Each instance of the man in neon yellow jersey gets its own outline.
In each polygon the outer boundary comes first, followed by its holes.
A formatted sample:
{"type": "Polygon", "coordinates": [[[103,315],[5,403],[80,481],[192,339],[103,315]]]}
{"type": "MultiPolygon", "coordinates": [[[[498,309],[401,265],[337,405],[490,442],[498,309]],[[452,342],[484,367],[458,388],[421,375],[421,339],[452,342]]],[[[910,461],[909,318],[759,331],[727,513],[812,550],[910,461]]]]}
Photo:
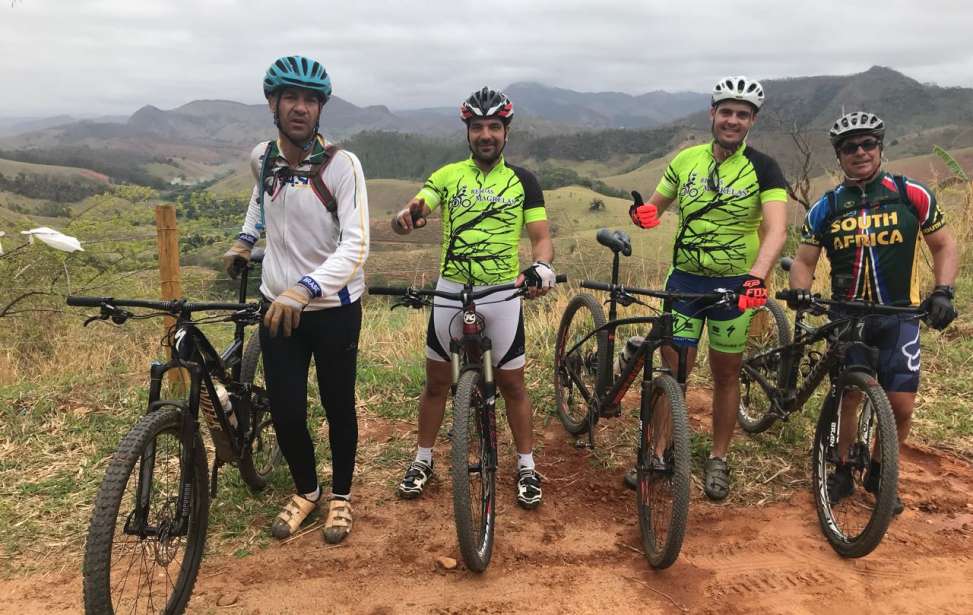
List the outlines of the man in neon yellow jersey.
{"type": "MultiPolygon", "coordinates": [[[[776,161],[745,143],[765,99],[760,83],[742,76],[722,78],[713,89],[710,112],[713,141],[681,150],[671,162],[648,203],[635,203],[629,211],[635,225],[648,229],[658,224],[658,215],[675,202],[679,210],[679,227],[674,241],[672,265],[665,289],[688,292],[709,292],[719,288],[737,289],[741,297],[738,306],[708,306],[697,302],[673,302],[670,308],[676,315],[674,343],[687,348],[689,369],[693,367],[703,326],[706,322],[710,348],[709,356],[713,380],[713,446],[705,466],[704,491],[710,499],[722,500],[729,494],[729,467],[726,456],[735,425],[740,396],[739,376],[752,310],[766,302],[767,291],[764,282],[784,245],[786,234],[786,183],[776,161]],[[763,226],[762,241],[757,232],[763,226]]],[[[677,363],[677,351],[664,347],[663,360],[674,369],[677,363]]],[[[630,471],[626,476],[626,484],[633,487],[635,478],[630,471]]]]}
{"type": "MultiPolygon", "coordinates": [[[[425,226],[425,218],[434,208],[441,208],[443,229],[438,290],[458,292],[468,281],[481,288],[513,282],[531,284],[529,298],[541,296],[554,287],[556,275],[551,265],[554,254],[541,188],[535,176],[525,169],[507,163],[502,154],[509,132],[514,106],[503,93],[485,87],[473,93],[460,107],[460,117],[466,124],[471,158],[446,165],[433,173],[416,196],[392,220],[393,231],[403,235],[425,226]],[[521,234],[525,227],[532,246],[533,264],[521,271],[518,254],[521,234]]],[[[524,380],[525,350],[522,307],[519,299],[476,306],[487,322],[484,333],[492,340],[496,382],[506,403],[506,412],[518,454],[517,503],[527,509],[537,508],[543,496],[533,457],[532,412],[524,380]]],[[[449,357],[450,323],[457,310],[448,302],[438,298],[431,312],[427,335],[426,383],[420,401],[417,453],[398,488],[399,496],[408,499],[418,497],[433,474],[432,449],[444,415],[451,379],[449,357]]]]}

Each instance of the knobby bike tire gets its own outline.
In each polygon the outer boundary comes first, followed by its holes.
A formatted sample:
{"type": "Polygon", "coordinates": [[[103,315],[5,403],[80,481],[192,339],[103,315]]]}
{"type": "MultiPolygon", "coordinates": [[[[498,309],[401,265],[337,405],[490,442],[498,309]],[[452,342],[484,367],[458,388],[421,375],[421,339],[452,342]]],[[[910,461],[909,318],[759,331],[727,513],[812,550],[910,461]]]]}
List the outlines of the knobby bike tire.
{"type": "MultiPolygon", "coordinates": [[[[835,551],[844,557],[855,558],[867,555],[879,545],[891,521],[897,493],[898,475],[898,444],[894,415],[886,394],[872,375],[859,370],[847,370],[840,375],[834,400],[826,399],[818,422],[812,454],[814,497],[821,529],[835,551]],[[869,458],[879,460],[881,464],[881,478],[868,521],[860,532],[849,535],[830,500],[828,481],[828,467],[835,459],[837,419],[842,395],[847,389],[858,389],[865,397],[876,422],[874,449],[869,458]]],[[[863,481],[855,479],[855,490],[863,490],[863,481]]],[[[861,426],[856,432],[856,444],[861,438],[861,426]]],[[[855,474],[863,479],[864,472],[855,474]]]]}
{"type": "MultiPolygon", "coordinates": [[[[261,408],[252,405],[252,415],[249,421],[255,431],[255,435],[244,449],[238,462],[238,468],[243,482],[255,493],[266,487],[268,478],[282,458],[278,445],[271,416],[261,408]]],[[[241,383],[254,384],[265,388],[265,382],[255,382],[262,355],[259,335],[255,332],[247,342],[241,364],[241,383]]]]}
{"type": "Polygon", "coordinates": [[[480,372],[470,370],[462,374],[457,385],[453,400],[452,463],[453,505],[457,536],[463,559],[469,569],[478,572],[485,570],[491,560],[494,536],[496,492],[495,485],[496,451],[490,449],[488,431],[490,426],[481,424],[482,408],[486,401],[483,394],[480,372]],[[479,487],[472,490],[470,482],[479,487]],[[478,468],[470,467],[474,463],[478,468]]]}
{"type": "Polygon", "coordinates": [[[587,341],[583,346],[569,356],[564,354],[573,343],[569,336],[585,335],[607,323],[601,305],[591,294],[583,293],[573,297],[566,308],[560,322],[555,344],[553,383],[555,394],[555,405],[559,419],[569,434],[579,435],[589,430],[588,416],[590,409],[584,399],[575,389],[575,384],[568,379],[566,370],[571,369],[580,374],[586,374],[591,377],[585,383],[589,386],[591,395],[595,395],[604,370],[610,369],[607,353],[607,332],[603,331],[587,341]],[[576,327],[573,331],[572,324],[576,327]]]}
{"type": "Polygon", "coordinates": [[[640,441],[636,466],[638,485],[636,492],[636,505],[644,553],[650,565],[658,569],[667,568],[675,562],[681,549],[687,523],[690,493],[690,472],[691,460],[688,418],[682,389],[672,376],[663,373],[653,380],[648,403],[643,403],[640,418],[640,441]],[[653,427],[660,427],[658,411],[663,400],[667,400],[670,410],[666,428],[671,434],[671,442],[664,453],[665,470],[651,468],[655,452],[653,427]],[[664,490],[669,494],[653,499],[654,495],[664,490]]]}
{"type": "MultiPolygon", "coordinates": [[[[83,568],[83,580],[85,613],[102,615],[114,613],[117,605],[122,612],[139,612],[144,609],[123,607],[123,595],[112,596],[113,589],[120,595],[125,591],[132,565],[123,574],[121,565],[118,572],[125,575],[125,582],[116,581],[112,588],[112,554],[125,555],[122,546],[114,544],[122,537],[116,535],[116,528],[120,533],[131,511],[121,511],[125,518],[119,520],[119,511],[129,481],[133,481],[132,490],[136,491],[141,465],[139,461],[147,448],[165,433],[179,443],[178,460],[186,446],[181,436],[181,411],[175,408],[164,408],[142,417],[121,440],[112,457],[96,497],[87,537],[83,568]]],[[[151,575],[148,581],[150,596],[143,596],[143,583],[132,590],[137,608],[141,598],[150,600],[145,609],[170,615],[183,614],[191,595],[203,554],[208,521],[209,506],[207,464],[202,440],[197,432],[194,436],[195,454],[190,470],[192,477],[190,522],[183,547],[183,558],[175,575],[165,574],[168,580],[175,579],[171,592],[165,592],[162,609],[151,600],[153,583],[151,575]]],[[[136,544],[132,554],[140,550],[150,575],[171,547],[158,540],[132,537],[136,544]]],[[[162,512],[157,527],[163,527],[166,505],[174,502],[172,495],[167,499],[155,499],[158,477],[156,472],[152,478],[153,484],[150,514],[162,512]]]]}
{"type": "MultiPolygon", "coordinates": [[[[776,418],[770,411],[770,402],[766,392],[757,381],[750,378],[745,371],[741,371],[741,395],[737,415],[738,423],[744,431],[750,434],[762,433],[774,423],[776,418]]],[[[762,310],[770,314],[768,337],[758,338],[748,334],[748,342],[744,355],[744,363],[750,356],[783,346],[791,343],[790,325],[786,315],[778,303],[772,299],[768,299],[762,310]]],[[[776,371],[759,370],[775,384],[779,386],[784,382],[783,365],[778,356],[776,363],[776,371]]],[[[751,323],[758,322],[756,313],[751,323]]]]}

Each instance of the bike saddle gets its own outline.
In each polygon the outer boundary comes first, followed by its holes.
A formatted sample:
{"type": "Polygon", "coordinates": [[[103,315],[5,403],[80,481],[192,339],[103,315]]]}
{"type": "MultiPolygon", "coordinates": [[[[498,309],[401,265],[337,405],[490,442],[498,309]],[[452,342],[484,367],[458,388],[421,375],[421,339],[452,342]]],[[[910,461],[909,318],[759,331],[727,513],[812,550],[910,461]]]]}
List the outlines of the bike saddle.
{"type": "Polygon", "coordinates": [[[780,258],[779,263],[780,267],[785,271],[790,271],[794,258],[787,256],[780,258]]]}
{"type": "Polygon", "coordinates": [[[620,252],[626,256],[630,256],[632,252],[631,240],[628,234],[620,230],[600,229],[597,233],[596,238],[599,243],[609,248],[616,253],[620,252]]]}

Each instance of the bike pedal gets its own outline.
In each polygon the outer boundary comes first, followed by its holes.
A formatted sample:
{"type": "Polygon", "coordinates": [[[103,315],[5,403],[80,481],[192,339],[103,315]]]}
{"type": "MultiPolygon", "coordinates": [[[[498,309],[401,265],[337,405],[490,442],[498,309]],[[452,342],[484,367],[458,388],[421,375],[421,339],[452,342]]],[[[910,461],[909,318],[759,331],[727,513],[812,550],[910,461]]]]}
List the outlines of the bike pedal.
{"type": "Polygon", "coordinates": [[[594,447],[584,438],[579,438],[574,442],[574,447],[578,449],[593,449],[594,447]]]}

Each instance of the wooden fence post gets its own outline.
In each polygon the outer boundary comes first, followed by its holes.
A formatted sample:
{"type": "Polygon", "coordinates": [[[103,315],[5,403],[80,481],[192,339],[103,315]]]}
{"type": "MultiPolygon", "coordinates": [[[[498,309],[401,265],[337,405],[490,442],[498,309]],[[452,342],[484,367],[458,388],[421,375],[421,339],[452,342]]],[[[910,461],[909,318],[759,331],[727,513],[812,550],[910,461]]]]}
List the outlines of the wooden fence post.
{"type": "MultiPolygon", "coordinates": [[[[164,301],[180,298],[182,294],[180,271],[179,266],[179,237],[175,205],[171,204],[161,204],[155,206],[155,212],[161,288],[161,297],[164,301]]],[[[170,383],[178,392],[185,392],[188,388],[188,374],[181,369],[173,373],[170,379],[170,383]]],[[[168,332],[175,322],[174,317],[166,316],[164,320],[164,332],[168,332]]]]}

